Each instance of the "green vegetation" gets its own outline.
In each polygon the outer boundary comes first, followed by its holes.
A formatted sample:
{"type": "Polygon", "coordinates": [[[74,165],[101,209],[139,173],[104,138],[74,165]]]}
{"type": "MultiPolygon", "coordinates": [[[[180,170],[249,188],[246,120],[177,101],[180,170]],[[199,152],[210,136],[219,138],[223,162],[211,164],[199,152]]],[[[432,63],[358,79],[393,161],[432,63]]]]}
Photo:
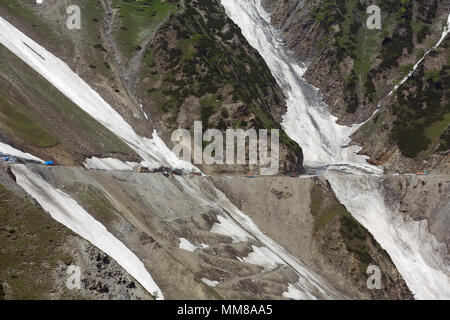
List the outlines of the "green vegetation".
{"type": "Polygon", "coordinates": [[[445,151],[450,149],[450,125],[445,132],[440,136],[440,140],[439,142],[440,144],[437,151],[445,151]]]}
{"type": "Polygon", "coordinates": [[[314,20],[320,23],[327,35],[317,46],[316,50],[321,51],[327,58],[331,59],[330,68],[330,73],[340,66],[345,59],[353,60],[353,68],[345,82],[344,97],[347,112],[354,113],[361,102],[372,103],[378,98],[378,94],[382,88],[376,88],[373,79],[381,77],[383,73],[393,68],[399,67],[398,60],[403,54],[405,48],[410,55],[414,49],[414,35],[419,43],[423,42],[431,32],[431,24],[436,15],[437,2],[403,0],[399,1],[382,0],[375,4],[381,7],[382,19],[382,30],[369,30],[366,26],[367,15],[366,11],[367,5],[357,0],[327,0],[314,7],[311,14],[314,20]],[[413,15],[413,7],[419,10],[420,14],[413,15]],[[375,64],[380,60],[379,66],[375,64]]]}
{"type": "MultiPolygon", "coordinates": [[[[74,258],[62,250],[62,246],[67,236],[72,233],[26,199],[17,196],[0,184],[0,285],[1,289],[7,284],[9,294],[7,299],[48,299],[55,290],[64,291],[64,288],[56,288],[52,274],[60,261],[70,264],[74,258]]],[[[0,300],[2,293],[0,291],[0,300]]]]}
{"type": "Polygon", "coordinates": [[[250,127],[272,129],[280,129],[280,140],[298,155],[301,151],[300,147],[286,135],[271,113],[270,108],[278,107],[282,104],[280,91],[264,60],[246,42],[237,26],[229,22],[217,4],[211,1],[197,1],[186,2],[184,11],[176,14],[160,29],[164,36],[159,37],[145,53],[146,68],[142,68],[142,76],[151,87],[146,89],[151,101],[161,113],[167,126],[176,128],[176,119],[185,100],[190,97],[196,98],[200,103],[199,115],[205,130],[209,125],[224,130],[232,125],[244,129],[250,127]],[[211,117],[222,112],[223,101],[231,101],[245,104],[240,110],[249,118],[255,118],[250,121],[238,118],[218,117],[217,123],[210,123],[211,117]],[[176,42],[172,39],[175,32],[176,42]]]}
{"type": "Polygon", "coordinates": [[[450,122],[450,66],[446,65],[440,70],[429,70],[425,71],[422,64],[416,71],[414,75],[397,91],[397,101],[393,108],[393,112],[396,117],[392,133],[392,137],[397,143],[403,155],[412,158],[424,158],[432,152],[439,143],[441,152],[447,146],[445,133],[448,129],[450,122]]]}
{"type": "Polygon", "coordinates": [[[224,297],[218,293],[215,289],[207,285],[205,285],[206,289],[218,300],[224,300],[224,297]]]}
{"type": "Polygon", "coordinates": [[[82,56],[82,60],[88,63],[92,71],[90,77],[96,79],[102,76],[106,79],[112,80],[114,76],[113,72],[111,70],[110,62],[113,58],[111,53],[106,49],[104,44],[101,43],[101,31],[105,17],[105,13],[103,7],[99,1],[80,1],[80,6],[82,14],[82,27],[81,31],[83,41],[76,45],[80,46],[79,51],[82,56]]]}
{"type": "Polygon", "coordinates": [[[55,146],[58,142],[53,136],[33,122],[23,113],[14,107],[0,95],[0,122],[4,123],[15,135],[25,142],[38,147],[50,147],[55,146]]]}
{"type": "Polygon", "coordinates": [[[12,15],[18,17],[21,21],[26,23],[34,29],[32,30],[46,36],[48,40],[52,42],[55,40],[60,41],[61,39],[60,37],[50,25],[32,9],[30,5],[22,3],[24,1],[14,0],[2,0],[1,5],[12,15]]]}
{"type": "Polygon", "coordinates": [[[0,95],[3,101],[14,102],[10,107],[4,105],[0,110],[3,115],[0,120],[20,138],[35,145],[44,146],[54,145],[56,140],[64,148],[73,152],[80,152],[84,156],[88,154],[117,153],[134,155],[135,153],[120,139],[76,105],[51,84],[16,56],[4,47],[0,45],[0,68],[2,72],[0,79],[0,95]],[[20,118],[25,114],[27,118],[20,118]],[[15,84],[12,88],[10,83],[15,84]],[[36,133],[36,137],[31,136],[36,133]]]}
{"type": "MultiPolygon", "coordinates": [[[[225,22],[224,17],[217,13],[216,6],[208,2],[202,2],[203,10],[208,11],[208,22],[204,20],[194,7],[187,4],[184,12],[177,15],[171,21],[172,28],[176,31],[178,40],[176,48],[169,49],[167,41],[162,40],[157,47],[151,50],[151,54],[168,57],[166,64],[157,67],[152,61],[148,66],[151,74],[157,74],[156,69],[162,66],[165,70],[164,74],[158,77],[164,81],[161,90],[169,97],[159,105],[163,112],[170,110],[177,112],[186,97],[193,96],[200,98],[210,95],[215,95],[227,84],[233,87],[233,99],[250,104],[254,98],[273,91],[270,85],[274,84],[270,72],[262,59],[246,52],[243,48],[235,48],[230,45],[216,39],[215,34],[221,36],[221,29],[225,22]]],[[[233,34],[238,34],[242,37],[236,26],[231,25],[233,34]]],[[[149,92],[153,99],[158,93],[150,88],[149,92]]]]}
{"type": "Polygon", "coordinates": [[[311,200],[310,209],[311,214],[315,216],[315,223],[314,227],[315,233],[325,229],[330,222],[338,220],[341,228],[339,229],[346,247],[349,252],[353,253],[360,263],[360,272],[363,273],[367,270],[367,265],[372,262],[372,258],[369,252],[369,241],[379,250],[385,254],[386,254],[380,247],[376,245],[376,242],[367,230],[355,220],[343,205],[336,199],[331,197],[323,192],[323,187],[319,184],[313,184],[310,191],[311,200]]]}
{"type": "Polygon", "coordinates": [[[116,40],[124,56],[130,58],[135,50],[140,50],[139,46],[143,40],[150,36],[169,14],[177,10],[179,6],[170,1],[152,0],[113,0],[112,4],[114,8],[119,8],[118,21],[120,26],[116,26],[115,35],[116,40]]]}
{"type": "Polygon", "coordinates": [[[315,230],[318,231],[322,230],[333,218],[337,216],[341,216],[347,210],[339,202],[335,201],[331,203],[325,201],[325,197],[322,186],[318,184],[313,184],[310,191],[311,199],[310,210],[311,214],[315,216],[315,230]]]}
{"type": "Polygon", "coordinates": [[[119,213],[107,198],[105,194],[100,190],[90,185],[87,186],[79,183],[76,183],[65,187],[67,191],[74,195],[80,204],[84,209],[92,214],[98,220],[103,224],[107,225],[113,221],[114,221],[114,216],[119,213]]]}

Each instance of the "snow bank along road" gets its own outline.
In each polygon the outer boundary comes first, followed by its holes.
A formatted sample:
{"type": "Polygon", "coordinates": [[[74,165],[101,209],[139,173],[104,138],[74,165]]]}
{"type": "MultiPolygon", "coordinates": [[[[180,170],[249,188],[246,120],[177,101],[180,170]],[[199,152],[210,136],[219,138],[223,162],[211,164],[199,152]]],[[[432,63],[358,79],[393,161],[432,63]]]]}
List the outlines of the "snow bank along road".
{"type": "MultiPolygon", "coordinates": [[[[336,168],[349,174],[345,175],[327,171],[325,174],[338,198],[358,221],[369,230],[376,239],[390,255],[394,263],[417,299],[450,299],[450,271],[445,262],[446,251],[428,231],[426,227],[426,221],[419,223],[404,220],[399,213],[386,207],[376,175],[381,173],[381,169],[367,164],[365,156],[356,155],[361,147],[347,146],[350,141],[350,137],[361,124],[350,127],[338,125],[319,95],[317,89],[306,83],[302,76],[306,67],[298,64],[283,47],[279,33],[270,23],[270,16],[263,8],[260,0],[221,0],[227,14],[240,28],[245,38],[261,54],[286,96],[288,110],[284,117],[282,124],[287,134],[303,148],[306,166],[315,167],[336,168]],[[376,174],[374,176],[358,177],[361,172],[376,174]]],[[[437,45],[441,43],[449,30],[448,25],[437,45]]]]}
{"type": "Polygon", "coordinates": [[[153,280],[143,264],[134,253],[129,250],[126,246],[109,232],[101,223],[96,220],[68,195],[47,182],[40,176],[32,171],[24,165],[13,165],[12,170],[17,179],[17,183],[39,203],[53,218],[84,238],[114,259],[149,292],[157,297],[157,299],[163,299],[162,292],[153,280]]]}

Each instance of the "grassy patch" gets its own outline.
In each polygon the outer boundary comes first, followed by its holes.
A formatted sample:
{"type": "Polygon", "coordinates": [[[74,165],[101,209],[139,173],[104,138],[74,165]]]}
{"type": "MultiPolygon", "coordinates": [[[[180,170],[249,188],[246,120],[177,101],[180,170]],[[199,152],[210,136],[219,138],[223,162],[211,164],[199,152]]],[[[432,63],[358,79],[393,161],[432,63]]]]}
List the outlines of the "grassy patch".
{"type": "Polygon", "coordinates": [[[10,299],[48,299],[50,295],[55,289],[59,290],[63,288],[54,288],[54,279],[50,276],[58,261],[64,261],[68,263],[72,262],[72,257],[60,249],[60,245],[71,232],[35,206],[29,201],[14,194],[0,184],[0,283],[7,283],[11,291],[10,299]]]}
{"type": "Polygon", "coordinates": [[[39,31],[43,34],[47,35],[48,38],[55,38],[57,37],[55,32],[52,27],[34,11],[27,5],[23,4],[21,1],[15,0],[2,0],[1,5],[13,15],[17,16],[22,21],[26,22],[30,25],[35,29],[39,31]]]}
{"type": "Polygon", "coordinates": [[[138,0],[134,1],[128,0],[113,0],[113,8],[119,8],[118,15],[118,21],[120,25],[116,26],[115,35],[116,40],[124,56],[130,58],[142,41],[153,33],[159,25],[168,15],[176,10],[178,6],[173,4],[168,1],[152,0],[138,0]]]}
{"type": "Polygon", "coordinates": [[[224,300],[224,297],[218,293],[215,289],[207,285],[205,285],[208,291],[218,300],[224,300]]]}
{"type": "Polygon", "coordinates": [[[394,122],[394,127],[392,131],[392,137],[397,143],[403,155],[412,158],[421,159],[425,158],[434,151],[436,145],[440,143],[440,137],[446,131],[450,124],[450,66],[446,65],[440,70],[424,70],[423,63],[416,71],[412,77],[398,90],[396,97],[396,102],[393,107],[393,111],[396,118],[394,122]]]}
{"type": "Polygon", "coordinates": [[[369,240],[376,244],[375,242],[366,229],[355,219],[351,215],[342,204],[339,203],[336,198],[331,198],[325,194],[322,186],[318,184],[312,184],[310,191],[311,200],[310,209],[311,214],[315,216],[315,223],[314,228],[315,232],[323,230],[332,221],[339,224],[339,230],[343,238],[344,243],[348,251],[355,255],[360,263],[360,272],[364,273],[368,265],[372,260],[369,250],[369,240]]]}
{"type": "Polygon", "coordinates": [[[335,216],[340,214],[344,209],[341,204],[335,203],[325,203],[325,198],[323,194],[323,190],[321,186],[317,184],[313,184],[310,191],[311,200],[310,209],[311,214],[313,214],[315,218],[315,231],[322,230],[335,216]]]}
{"type": "MultiPolygon", "coordinates": [[[[25,114],[30,123],[34,123],[47,132],[65,147],[77,152],[92,153],[98,154],[111,153],[135,154],[123,141],[76,105],[45,79],[7,49],[0,45],[0,68],[3,72],[0,76],[0,95],[5,100],[18,102],[12,106],[15,111],[13,118],[16,122],[12,124],[17,126],[18,117],[17,113],[25,114]],[[15,85],[11,89],[11,83],[15,85]]],[[[41,132],[42,136],[37,143],[53,144],[52,139],[41,132]]],[[[29,131],[23,129],[23,125],[26,121],[22,120],[21,132],[25,132],[29,135],[29,131]]]]}
{"type": "Polygon", "coordinates": [[[30,120],[26,115],[15,108],[7,101],[0,96],[0,121],[5,124],[13,133],[25,142],[38,147],[50,147],[54,146],[59,142],[54,137],[35,123],[30,120]]]}

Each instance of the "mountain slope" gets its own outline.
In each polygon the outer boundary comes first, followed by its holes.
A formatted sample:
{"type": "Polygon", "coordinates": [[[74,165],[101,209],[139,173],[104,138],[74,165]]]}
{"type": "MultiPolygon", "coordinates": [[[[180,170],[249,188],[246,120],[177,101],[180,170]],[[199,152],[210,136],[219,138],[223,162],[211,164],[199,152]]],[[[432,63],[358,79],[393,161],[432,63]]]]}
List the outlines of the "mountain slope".
{"type": "MultiPolygon", "coordinates": [[[[425,70],[417,76],[426,84],[431,74],[441,74],[442,80],[435,78],[436,83],[429,86],[434,92],[425,93],[410,99],[410,103],[416,104],[424,99],[431,101],[433,95],[441,95],[425,111],[418,113],[411,107],[407,110],[387,96],[394,87],[412,68],[415,63],[440,39],[444,27],[447,23],[450,8],[447,2],[439,1],[382,1],[378,4],[381,10],[382,30],[369,30],[366,26],[367,15],[366,8],[373,3],[365,1],[273,1],[267,0],[262,2],[272,11],[271,21],[282,33],[287,45],[301,61],[308,61],[308,69],[305,74],[305,79],[320,89],[326,102],[342,124],[360,123],[367,120],[380,105],[381,113],[360,130],[355,141],[365,146],[363,151],[375,163],[385,165],[388,169],[401,171],[418,170],[425,164],[439,170],[442,164],[448,161],[448,149],[445,142],[447,128],[449,124],[447,99],[448,83],[446,76],[447,66],[445,44],[427,57],[424,66],[425,70]],[[429,132],[424,136],[421,131],[429,132]],[[412,135],[414,143],[410,143],[412,135]]],[[[406,87],[414,80],[409,80],[406,87]]]]}

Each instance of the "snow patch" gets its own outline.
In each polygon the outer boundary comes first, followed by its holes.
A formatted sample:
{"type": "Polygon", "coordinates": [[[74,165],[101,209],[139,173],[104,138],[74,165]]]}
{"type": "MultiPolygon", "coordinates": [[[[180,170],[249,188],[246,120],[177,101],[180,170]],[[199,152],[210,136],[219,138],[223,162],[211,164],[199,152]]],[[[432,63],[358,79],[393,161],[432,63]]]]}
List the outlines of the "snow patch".
{"type": "Polygon", "coordinates": [[[198,249],[198,247],[189,242],[187,239],[183,238],[179,238],[180,243],[179,244],[179,248],[187,251],[194,252],[198,249]]]}
{"type": "Polygon", "coordinates": [[[134,162],[125,162],[118,159],[112,158],[101,158],[94,157],[85,159],[84,165],[88,169],[103,170],[126,171],[134,171],[134,168],[138,167],[140,163],[134,162]]]}
{"type": "Polygon", "coordinates": [[[279,257],[267,248],[265,247],[260,247],[252,246],[253,250],[247,257],[243,258],[243,261],[252,264],[263,266],[266,271],[272,270],[276,268],[280,265],[285,265],[285,262],[279,257]]]}
{"type": "Polygon", "coordinates": [[[231,218],[225,217],[218,214],[217,218],[219,222],[213,225],[210,231],[211,232],[227,236],[233,239],[233,242],[237,243],[238,242],[243,242],[248,240],[252,238],[249,234],[235,223],[233,222],[231,218]]]}
{"type": "Polygon", "coordinates": [[[216,287],[219,283],[218,281],[214,281],[206,279],[207,278],[202,278],[201,281],[207,285],[211,287],[216,287]]]}
{"type": "Polygon", "coordinates": [[[306,294],[301,290],[298,288],[296,284],[289,284],[288,287],[288,291],[282,293],[282,295],[283,297],[295,300],[299,300],[314,299],[314,297],[308,294],[306,294]]]}
{"type": "Polygon", "coordinates": [[[146,119],[149,120],[149,118],[145,111],[144,110],[142,104],[140,104],[141,111],[143,112],[146,119]]]}

